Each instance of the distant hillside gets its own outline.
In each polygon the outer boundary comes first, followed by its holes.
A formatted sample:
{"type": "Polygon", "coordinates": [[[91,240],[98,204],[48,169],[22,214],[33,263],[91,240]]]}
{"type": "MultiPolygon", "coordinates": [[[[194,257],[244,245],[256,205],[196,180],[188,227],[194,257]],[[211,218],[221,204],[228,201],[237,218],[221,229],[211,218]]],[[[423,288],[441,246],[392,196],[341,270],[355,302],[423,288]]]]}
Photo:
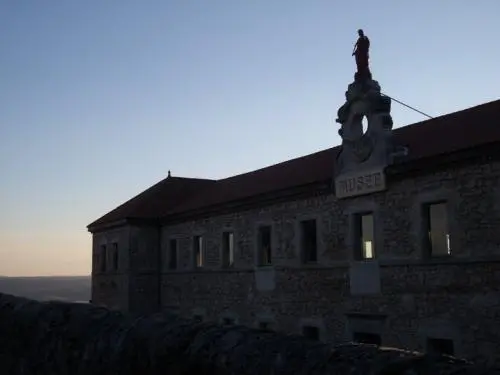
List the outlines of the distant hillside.
{"type": "Polygon", "coordinates": [[[68,276],[66,277],[0,277],[0,292],[25,297],[42,301],[47,300],[61,300],[75,302],[88,302],[90,298],[91,284],[91,280],[90,276],[68,276]]]}

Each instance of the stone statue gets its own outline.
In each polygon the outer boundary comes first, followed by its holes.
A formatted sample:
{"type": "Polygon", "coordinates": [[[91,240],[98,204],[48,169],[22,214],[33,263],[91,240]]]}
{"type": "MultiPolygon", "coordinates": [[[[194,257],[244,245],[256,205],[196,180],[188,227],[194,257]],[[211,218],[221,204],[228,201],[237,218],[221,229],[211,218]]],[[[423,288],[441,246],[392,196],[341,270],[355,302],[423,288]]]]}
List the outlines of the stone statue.
{"type": "Polygon", "coordinates": [[[382,94],[380,84],[373,79],[369,67],[369,54],[370,42],[362,30],[358,30],[359,37],[356,43],[352,55],[355,57],[357,68],[353,83],[349,84],[345,96],[347,101],[338,109],[336,122],[342,125],[338,132],[342,139],[340,150],[336,156],[334,173],[335,179],[335,190],[337,198],[341,199],[359,195],[375,193],[386,189],[385,168],[393,163],[397,158],[407,156],[409,151],[407,148],[395,145],[392,136],[393,121],[391,114],[391,98],[382,94]],[[367,121],[366,132],[363,127],[363,118],[367,121]]]}
{"type": "Polygon", "coordinates": [[[365,35],[363,30],[359,28],[358,33],[359,36],[354,48],[352,55],[356,57],[355,58],[357,69],[356,76],[360,78],[371,78],[371,74],[369,68],[369,54],[370,42],[369,38],[365,35]]]}

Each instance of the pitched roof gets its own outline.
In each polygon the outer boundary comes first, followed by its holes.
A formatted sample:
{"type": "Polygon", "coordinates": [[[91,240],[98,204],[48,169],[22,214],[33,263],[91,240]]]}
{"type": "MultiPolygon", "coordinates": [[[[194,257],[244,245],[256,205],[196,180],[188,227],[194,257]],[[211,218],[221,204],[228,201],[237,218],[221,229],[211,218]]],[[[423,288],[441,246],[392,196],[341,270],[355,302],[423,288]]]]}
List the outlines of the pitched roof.
{"type": "Polygon", "coordinates": [[[408,145],[410,151],[409,160],[414,160],[446,154],[500,141],[500,99],[459,111],[393,130],[395,142],[401,145],[408,145]]]}
{"type": "MultiPolygon", "coordinates": [[[[184,184],[191,187],[189,195],[184,193],[185,187],[174,183],[168,184],[168,178],[91,224],[91,226],[110,221],[131,217],[160,217],[244,199],[263,194],[329,180],[333,178],[334,161],[340,149],[339,146],[331,148],[254,171],[215,181],[207,180],[184,179],[184,184]]],[[[409,153],[403,162],[412,161],[437,156],[471,148],[493,142],[500,142],[500,99],[467,109],[393,130],[395,144],[408,147],[409,153]]]]}
{"type": "MultiPolygon", "coordinates": [[[[500,141],[500,100],[495,101],[393,130],[394,144],[409,147],[409,153],[404,162],[445,154],[491,142],[500,141]]],[[[292,187],[333,179],[334,161],[340,150],[340,145],[312,154],[287,161],[254,171],[220,180],[197,194],[193,198],[174,208],[171,213],[177,213],[237,200],[292,187]]]]}
{"type": "Polygon", "coordinates": [[[105,224],[111,223],[126,219],[146,219],[163,217],[173,208],[193,195],[198,190],[206,188],[209,185],[215,183],[215,180],[175,177],[169,176],[116,208],[95,221],[88,225],[89,230],[105,224]]]}

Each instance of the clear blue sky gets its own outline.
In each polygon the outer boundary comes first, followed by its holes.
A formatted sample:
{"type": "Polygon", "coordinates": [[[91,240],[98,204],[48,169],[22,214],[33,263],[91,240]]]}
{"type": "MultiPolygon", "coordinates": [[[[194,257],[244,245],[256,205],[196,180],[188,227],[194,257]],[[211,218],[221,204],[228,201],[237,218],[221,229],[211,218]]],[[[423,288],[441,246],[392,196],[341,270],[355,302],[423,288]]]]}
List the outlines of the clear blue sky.
{"type": "MultiPolygon", "coordinates": [[[[44,1],[14,0],[0,2],[0,275],[89,274],[90,270],[91,237],[84,227],[93,220],[167,175],[169,168],[175,176],[222,178],[327,148],[339,143],[334,117],[356,68],[351,54],[357,28],[364,28],[371,41],[371,70],[385,92],[432,115],[440,115],[498,98],[500,50],[498,16],[500,12],[500,1],[430,0],[411,1],[255,0],[93,0],[44,1]]],[[[423,120],[421,116],[395,104],[393,114],[396,127],[423,120]]]]}

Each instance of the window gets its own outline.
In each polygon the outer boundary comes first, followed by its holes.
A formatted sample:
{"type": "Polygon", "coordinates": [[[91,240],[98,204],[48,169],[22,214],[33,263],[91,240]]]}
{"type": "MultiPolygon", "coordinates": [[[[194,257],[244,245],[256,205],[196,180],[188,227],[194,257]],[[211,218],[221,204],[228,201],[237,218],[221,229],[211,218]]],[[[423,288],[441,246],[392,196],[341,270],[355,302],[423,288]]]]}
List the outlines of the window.
{"type": "Polygon", "coordinates": [[[168,266],[168,269],[173,270],[177,269],[177,255],[178,251],[177,246],[177,239],[170,239],[169,244],[168,266]]]}
{"type": "Polygon", "coordinates": [[[302,259],[303,263],[312,263],[317,262],[317,232],[316,219],[306,220],[300,223],[301,229],[301,239],[302,259]]]}
{"type": "Polygon", "coordinates": [[[224,232],[222,238],[222,263],[223,267],[232,267],[234,263],[234,234],[231,232],[224,232]]]}
{"type": "Polygon", "coordinates": [[[235,320],[231,318],[227,317],[226,317],[222,319],[222,324],[225,326],[231,326],[235,324],[235,320]]]}
{"type": "Polygon", "coordinates": [[[319,328],[314,326],[303,326],[302,328],[302,332],[303,336],[309,339],[319,341],[319,328]]]}
{"type": "Polygon", "coordinates": [[[116,271],[118,270],[119,266],[119,258],[118,247],[118,243],[114,242],[112,246],[112,258],[113,270],[116,271]]]}
{"type": "Polygon", "coordinates": [[[354,332],[353,335],[353,341],[358,343],[369,344],[380,346],[381,344],[381,339],[380,335],[371,333],[358,332],[354,332]]]}
{"type": "Polygon", "coordinates": [[[101,245],[100,250],[100,254],[99,256],[100,260],[99,262],[100,272],[106,272],[107,266],[107,252],[106,245],[101,245]]]}
{"type": "Polygon", "coordinates": [[[201,236],[195,236],[193,240],[194,251],[195,259],[195,266],[199,268],[203,267],[204,266],[205,258],[204,260],[203,237],[201,236]]]}
{"type": "Polygon", "coordinates": [[[375,253],[374,244],[374,217],[372,213],[368,213],[364,214],[359,214],[355,216],[355,239],[354,243],[355,247],[355,258],[359,260],[371,259],[374,258],[375,253]]]}
{"type": "Polygon", "coordinates": [[[427,350],[429,353],[441,355],[448,355],[453,356],[454,354],[454,348],[453,341],[448,339],[447,339],[428,338],[427,343],[427,350]]]}
{"type": "Polygon", "coordinates": [[[437,203],[425,204],[423,212],[424,216],[423,219],[425,224],[424,229],[428,236],[426,236],[426,251],[429,256],[444,256],[451,255],[450,239],[448,225],[447,207],[446,202],[435,202],[437,203]]]}
{"type": "Polygon", "coordinates": [[[260,226],[258,233],[258,265],[263,266],[271,264],[272,244],[272,235],[271,226],[260,226]]]}
{"type": "Polygon", "coordinates": [[[203,316],[198,314],[197,314],[193,316],[193,320],[197,322],[203,322],[203,316]]]}
{"type": "Polygon", "coordinates": [[[271,324],[270,322],[260,321],[258,327],[259,329],[265,331],[272,331],[271,324]]]}

